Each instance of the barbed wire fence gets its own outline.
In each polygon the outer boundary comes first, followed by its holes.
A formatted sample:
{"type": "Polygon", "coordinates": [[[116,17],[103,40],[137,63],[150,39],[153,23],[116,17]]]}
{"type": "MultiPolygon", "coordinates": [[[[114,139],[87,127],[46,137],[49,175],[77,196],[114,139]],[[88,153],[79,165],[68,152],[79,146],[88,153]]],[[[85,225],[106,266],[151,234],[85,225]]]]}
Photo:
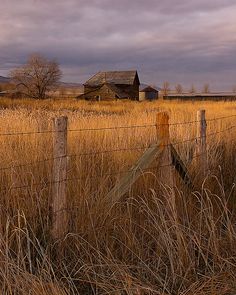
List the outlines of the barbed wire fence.
{"type": "Polygon", "coordinates": [[[178,170],[187,185],[191,180],[186,167],[177,152],[175,148],[186,143],[192,143],[196,146],[194,155],[191,160],[198,159],[199,168],[203,176],[206,174],[208,168],[207,149],[207,138],[233,130],[236,126],[232,124],[226,128],[209,133],[207,133],[207,123],[236,117],[235,115],[213,118],[206,120],[205,109],[197,112],[197,119],[192,121],[169,123],[169,116],[165,113],[159,113],[156,124],[133,125],[127,126],[118,126],[94,128],[68,129],[68,117],[60,117],[55,119],[52,130],[19,132],[12,132],[0,133],[0,137],[25,136],[44,134],[53,134],[53,153],[52,157],[37,160],[3,167],[0,167],[0,173],[9,170],[31,166],[38,167],[40,164],[53,161],[53,165],[51,179],[38,182],[33,182],[30,184],[26,184],[1,187],[1,191],[6,193],[13,190],[32,189],[32,187],[43,186],[45,187],[50,186],[52,190],[52,209],[53,213],[52,232],[53,239],[60,239],[66,234],[68,227],[67,196],[67,191],[66,186],[68,182],[80,181],[81,177],[68,177],[67,173],[68,169],[68,159],[73,157],[77,158],[81,157],[113,153],[127,151],[137,151],[144,152],[138,162],[130,169],[121,170],[110,173],[103,173],[102,177],[108,177],[116,175],[121,178],[118,183],[105,198],[107,202],[111,201],[111,207],[120,198],[135,181],[142,174],[149,170],[155,169],[162,170],[163,181],[173,190],[174,182],[173,168],[178,170]],[[110,131],[140,129],[152,128],[156,128],[156,136],[157,140],[151,146],[146,144],[129,148],[125,147],[97,150],[89,152],[70,154],[67,151],[67,137],[69,133],[110,131]],[[195,137],[172,143],[170,139],[170,127],[188,126],[196,124],[197,130],[195,137]],[[157,165],[151,165],[155,158],[162,156],[157,165]]]}

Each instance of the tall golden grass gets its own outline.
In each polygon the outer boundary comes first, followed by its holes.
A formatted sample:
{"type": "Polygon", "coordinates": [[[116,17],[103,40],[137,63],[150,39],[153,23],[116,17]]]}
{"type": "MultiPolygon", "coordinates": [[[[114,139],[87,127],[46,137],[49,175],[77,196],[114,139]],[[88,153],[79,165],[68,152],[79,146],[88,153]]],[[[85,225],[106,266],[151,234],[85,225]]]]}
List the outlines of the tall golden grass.
{"type": "MultiPolygon", "coordinates": [[[[127,170],[142,155],[142,150],[127,150],[150,144],[156,141],[156,127],[77,132],[68,132],[69,169],[68,174],[68,209],[70,216],[70,231],[63,241],[55,243],[50,238],[51,190],[52,160],[40,161],[52,157],[52,133],[24,135],[0,135],[0,167],[1,203],[1,223],[3,230],[0,252],[0,286],[2,294],[32,294],[36,295],[71,294],[175,294],[188,295],[197,294],[226,295],[235,292],[236,271],[235,184],[235,150],[236,128],[221,133],[221,131],[235,125],[235,117],[208,122],[208,134],[220,132],[208,138],[209,175],[204,180],[199,173],[199,159],[190,160],[194,149],[194,141],[186,141],[196,137],[196,123],[170,126],[172,143],[184,142],[175,146],[188,167],[196,186],[195,190],[188,191],[177,177],[176,199],[177,205],[175,210],[169,210],[166,202],[169,192],[160,190],[160,179],[155,162],[143,175],[113,209],[108,217],[100,201],[120,178],[119,172],[127,170]],[[96,152],[111,149],[128,149],[121,151],[101,154],[96,152]],[[64,252],[57,253],[58,243],[64,252]],[[32,164],[21,167],[24,163],[32,164]],[[92,154],[78,156],[85,153],[92,154]]],[[[195,121],[197,109],[206,109],[207,119],[236,115],[236,102],[170,102],[162,101],[150,103],[114,102],[95,103],[72,101],[40,101],[3,99],[0,103],[0,134],[9,133],[52,130],[52,118],[62,115],[68,115],[70,130],[106,127],[155,124],[157,111],[167,111],[170,115],[170,123],[195,121]]]]}

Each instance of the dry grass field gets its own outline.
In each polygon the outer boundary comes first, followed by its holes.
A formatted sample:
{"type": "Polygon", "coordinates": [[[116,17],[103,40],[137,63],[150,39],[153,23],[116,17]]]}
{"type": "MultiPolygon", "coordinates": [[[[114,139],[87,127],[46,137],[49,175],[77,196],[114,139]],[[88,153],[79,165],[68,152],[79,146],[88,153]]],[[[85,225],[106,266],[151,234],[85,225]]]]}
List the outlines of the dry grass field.
{"type": "Polygon", "coordinates": [[[112,102],[92,103],[81,101],[41,101],[0,99],[0,191],[1,225],[3,232],[0,247],[0,294],[40,295],[89,294],[144,295],[148,294],[167,295],[229,295],[236,293],[236,193],[235,189],[236,173],[236,123],[236,102],[190,102],[166,101],[137,103],[133,102],[112,102]],[[50,236],[52,149],[52,134],[39,132],[52,130],[52,118],[63,115],[68,116],[69,130],[88,129],[123,126],[155,125],[158,111],[167,111],[170,116],[170,123],[185,122],[194,122],[188,124],[170,125],[171,139],[187,166],[195,183],[195,190],[188,191],[176,175],[176,208],[168,211],[165,200],[168,198],[169,190],[162,191],[157,163],[153,163],[107,216],[101,201],[122,175],[122,171],[128,170],[143,153],[144,147],[156,142],[156,126],[106,130],[68,131],[68,167],[68,210],[70,214],[70,231],[63,241],[56,243],[52,241],[50,236]],[[207,118],[209,173],[204,180],[199,171],[199,159],[193,157],[196,133],[196,111],[205,108],[207,118]],[[40,133],[13,135],[20,132],[25,133],[34,131],[40,133]],[[58,247],[63,250],[58,254],[58,247]]]}

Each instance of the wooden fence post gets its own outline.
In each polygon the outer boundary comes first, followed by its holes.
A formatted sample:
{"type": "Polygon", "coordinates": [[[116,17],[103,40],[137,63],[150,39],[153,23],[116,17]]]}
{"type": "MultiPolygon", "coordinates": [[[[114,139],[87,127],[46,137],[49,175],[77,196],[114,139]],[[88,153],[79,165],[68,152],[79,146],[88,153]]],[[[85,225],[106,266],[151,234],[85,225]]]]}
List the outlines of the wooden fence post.
{"type": "MultiPolygon", "coordinates": [[[[0,204],[0,215],[1,213],[0,218],[0,251],[1,253],[3,242],[3,235],[4,231],[3,222],[3,213],[2,204],[0,204]]],[[[2,256],[1,254],[0,257],[2,256]]],[[[1,263],[0,265],[1,267],[1,263]]]]}
{"type": "Polygon", "coordinates": [[[65,236],[68,230],[68,223],[67,200],[66,190],[67,184],[66,180],[67,176],[67,126],[68,118],[64,116],[64,117],[55,118],[53,121],[54,140],[53,155],[54,159],[53,162],[53,172],[52,195],[52,229],[51,233],[54,240],[61,239],[65,236]]]}
{"type": "Polygon", "coordinates": [[[204,177],[206,176],[207,170],[208,169],[207,152],[206,135],[207,125],[205,115],[205,110],[199,110],[197,113],[197,140],[196,155],[198,159],[199,157],[200,170],[204,177]]]}
{"type": "Polygon", "coordinates": [[[169,115],[165,112],[161,112],[157,114],[156,124],[157,136],[158,141],[160,141],[160,148],[162,151],[160,166],[165,166],[160,168],[161,179],[161,183],[165,186],[164,187],[169,189],[170,191],[170,196],[171,200],[169,200],[172,206],[172,208],[175,208],[175,195],[174,188],[175,184],[174,177],[174,169],[175,169],[172,163],[171,146],[170,142],[169,123],[169,115]]]}

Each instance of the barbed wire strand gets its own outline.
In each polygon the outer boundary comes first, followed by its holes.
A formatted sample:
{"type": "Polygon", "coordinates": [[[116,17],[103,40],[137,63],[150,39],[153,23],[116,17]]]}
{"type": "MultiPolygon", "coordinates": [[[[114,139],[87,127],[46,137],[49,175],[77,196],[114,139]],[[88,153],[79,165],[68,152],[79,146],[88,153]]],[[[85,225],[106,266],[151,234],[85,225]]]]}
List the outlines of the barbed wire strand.
{"type": "MultiPolygon", "coordinates": [[[[35,166],[36,164],[51,161],[62,158],[80,157],[83,156],[89,156],[115,152],[128,151],[142,150],[146,149],[150,147],[150,145],[146,145],[146,146],[135,147],[131,148],[122,148],[105,150],[89,152],[87,153],[82,153],[76,154],[66,155],[59,157],[53,157],[45,159],[34,161],[35,162],[24,163],[16,165],[5,167],[0,168],[0,171],[13,169],[30,166],[35,166]]],[[[230,127],[219,131],[207,134],[207,136],[205,137],[210,137],[233,129],[236,128],[236,126],[230,126],[230,127]]],[[[171,143],[173,146],[195,141],[196,141],[202,137],[193,137],[195,138],[188,139],[181,141],[173,143],[171,143]]],[[[168,144],[166,145],[158,145],[161,147],[165,147],[170,145],[168,144]]]]}
{"type": "MultiPolygon", "coordinates": [[[[56,181],[49,181],[43,182],[33,183],[29,185],[15,186],[7,188],[4,188],[4,190],[15,190],[22,189],[31,188],[34,186],[48,186],[52,184],[60,183],[70,181],[82,180],[84,177],[79,176],[81,177],[72,178],[68,178],[56,181]]],[[[101,177],[105,177],[119,175],[131,172],[134,172],[135,174],[135,171],[129,170],[124,170],[119,172],[107,173],[100,176],[101,177]]],[[[157,166],[153,167],[149,167],[147,168],[141,169],[142,171],[154,169],[158,168],[162,168],[170,166],[172,166],[172,164],[167,164],[165,165],[157,166]]],[[[99,176],[93,177],[89,176],[90,180],[92,178],[96,178],[99,176]]]]}
{"type": "Polygon", "coordinates": [[[128,148],[112,149],[99,151],[90,152],[86,153],[73,154],[65,155],[57,157],[53,157],[39,160],[37,160],[33,162],[24,163],[6,167],[0,167],[0,171],[5,170],[13,169],[18,168],[29,166],[34,166],[39,163],[42,163],[55,160],[58,159],[68,158],[85,156],[89,156],[107,153],[118,152],[122,151],[126,151],[143,150],[148,148],[151,146],[142,146],[138,147],[128,148]]]}
{"type": "MultiPolygon", "coordinates": [[[[68,178],[57,181],[49,181],[43,182],[33,183],[29,185],[25,185],[6,188],[3,189],[5,190],[15,190],[22,189],[31,188],[34,186],[48,186],[52,184],[63,183],[61,182],[73,181],[82,180],[85,178],[80,176],[81,177],[72,178],[68,178]]],[[[100,176],[101,177],[105,177],[119,175],[133,172],[135,175],[135,171],[131,170],[122,170],[122,171],[110,173],[107,173],[100,176]]],[[[148,167],[143,169],[141,169],[143,171],[155,169],[158,169],[167,167],[171,167],[173,166],[172,162],[171,164],[161,165],[148,167]]],[[[91,180],[91,178],[96,178],[96,180],[99,176],[88,176],[91,180]]],[[[197,154],[199,155],[193,157],[192,159],[196,157],[199,157],[206,153],[201,153],[203,154],[197,154]]],[[[136,171],[140,170],[140,169],[136,169],[136,171]]]]}
{"type": "MultiPolygon", "coordinates": [[[[16,190],[21,189],[32,188],[32,186],[49,186],[49,185],[63,182],[68,181],[74,181],[81,180],[85,177],[81,177],[81,176],[77,178],[67,178],[62,180],[56,181],[47,181],[43,183],[42,182],[36,183],[34,183],[30,185],[25,185],[14,187],[5,188],[4,190],[16,190]]],[[[100,176],[101,177],[105,177],[119,175],[132,172],[135,173],[135,171],[129,170],[122,170],[124,171],[120,171],[111,173],[107,173],[100,176]]],[[[169,167],[173,166],[173,163],[170,164],[162,165],[148,167],[143,169],[141,169],[143,171],[155,169],[161,169],[159,168],[169,167]]],[[[191,162],[195,159],[209,152],[207,151],[202,153],[194,155],[195,156],[191,157],[191,162]]],[[[98,178],[98,176],[94,176],[94,177],[89,176],[90,180],[92,178],[98,178]]],[[[139,169],[136,169],[137,172],[139,169]]]]}
{"type": "MultiPolygon", "coordinates": [[[[195,120],[193,121],[183,122],[179,122],[167,124],[152,124],[140,125],[120,126],[107,127],[95,128],[72,129],[70,129],[66,130],[69,132],[78,132],[95,131],[110,130],[123,129],[142,128],[164,126],[168,125],[169,126],[174,126],[191,124],[195,123],[200,122],[199,120],[195,120]]],[[[19,132],[15,132],[9,133],[11,132],[4,133],[0,133],[0,136],[13,136],[28,135],[47,134],[52,134],[60,131],[49,130],[44,130],[46,131],[39,131],[19,132]]],[[[221,120],[228,118],[236,117],[236,113],[235,115],[233,115],[222,117],[207,119],[206,122],[221,120]]],[[[61,131],[61,132],[65,132],[63,131],[61,131]]]]}

